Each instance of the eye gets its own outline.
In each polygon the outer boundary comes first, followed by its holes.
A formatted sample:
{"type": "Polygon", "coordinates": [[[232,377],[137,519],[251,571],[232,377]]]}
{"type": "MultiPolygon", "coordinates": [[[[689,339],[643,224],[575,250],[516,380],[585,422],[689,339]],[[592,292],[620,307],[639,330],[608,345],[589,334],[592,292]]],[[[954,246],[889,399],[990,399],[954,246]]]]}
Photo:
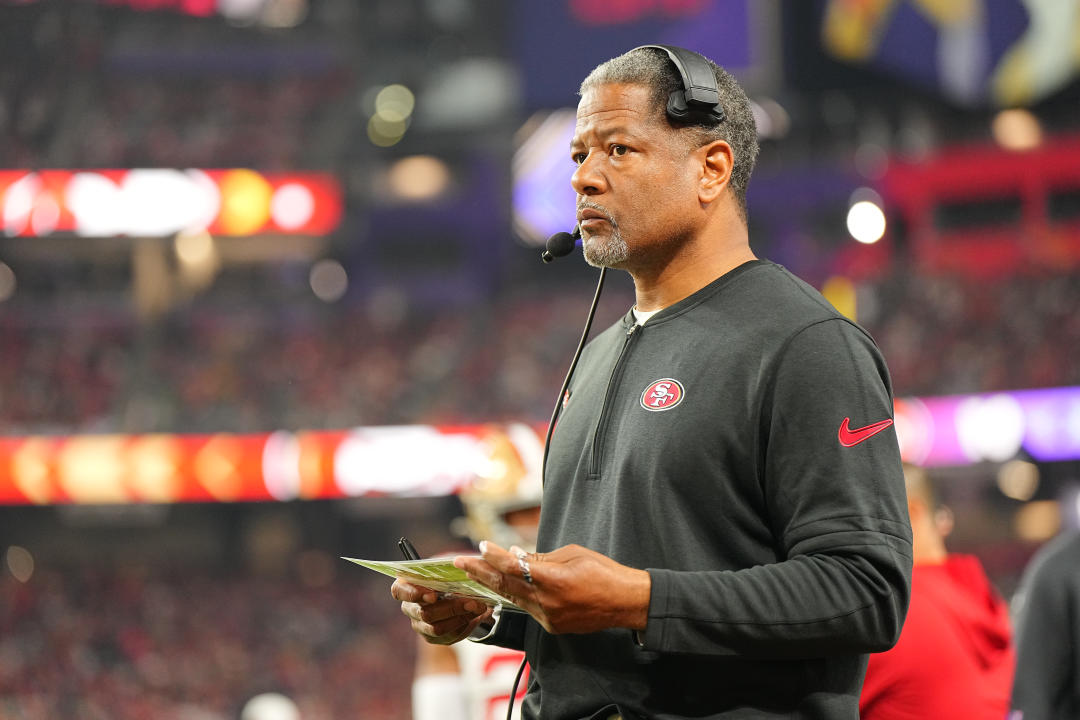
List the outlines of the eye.
{"type": "Polygon", "coordinates": [[[571,158],[575,165],[581,165],[585,160],[588,154],[581,152],[572,153],[571,158]]]}
{"type": "Polygon", "coordinates": [[[611,153],[616,156],[624,156],[629,152],[629,148],[627,146],[619,144],[615,144],[611,146],[611,153]]]}

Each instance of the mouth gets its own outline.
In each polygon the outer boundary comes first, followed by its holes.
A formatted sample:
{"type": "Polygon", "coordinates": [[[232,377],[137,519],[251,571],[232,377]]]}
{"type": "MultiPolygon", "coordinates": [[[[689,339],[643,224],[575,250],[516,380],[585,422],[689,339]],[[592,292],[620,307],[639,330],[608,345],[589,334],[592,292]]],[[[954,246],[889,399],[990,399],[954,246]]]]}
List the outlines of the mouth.
{"type": "Polygon", "coordinates": [[[578,225],[583,229],[596,226],[602,223],[606,223],[613,224],[613,221],[604,213],[598,210],[591,208],[586,207],[579,209],[577,215],[578,225]]]}

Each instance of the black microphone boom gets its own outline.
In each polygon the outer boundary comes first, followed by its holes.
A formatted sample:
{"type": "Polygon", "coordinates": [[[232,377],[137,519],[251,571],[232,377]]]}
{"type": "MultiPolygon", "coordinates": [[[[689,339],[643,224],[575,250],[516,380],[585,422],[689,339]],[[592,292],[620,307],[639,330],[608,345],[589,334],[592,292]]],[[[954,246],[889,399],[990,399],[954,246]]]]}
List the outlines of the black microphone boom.
{"type": "Polygon", "coordinates": [[[546,245],[546,250],[542,252],[541,258],[544,263],[551,263],[555,258],[566,256],[572,252],[576,244],[576,240],[580,239],[581,235],[580,228],[575,226],[572,233],[562,232],[556,233],[547,240],[546,245]]]}

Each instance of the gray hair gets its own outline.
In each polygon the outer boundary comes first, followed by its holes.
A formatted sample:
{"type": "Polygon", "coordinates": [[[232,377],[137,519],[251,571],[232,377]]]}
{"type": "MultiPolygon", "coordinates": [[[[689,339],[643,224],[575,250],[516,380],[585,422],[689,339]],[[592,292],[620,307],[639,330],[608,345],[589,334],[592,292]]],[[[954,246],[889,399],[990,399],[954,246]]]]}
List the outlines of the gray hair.
{"type": "Polygon", "coordinates": [[[711,60],[705,58],[714,71],[725,120],[718,125],[690,124],[674,124],[666,115],[667,100],[672,91],[682,89],[682,81],[677,69],[665,52],[650,47],[632,50],[599,65],[585,78],[580,87],[579,94],[601,85],[622,83],[642,85],[651,89],[654,109],[672,127],[685,134],[690,147],[699,147],[717,140],[727,141],[735,157],[729,183],[734,193],[744,221],[747,217],[746,192],[759,150],[756,125],[747,96],[732,75],[711,60]]]}

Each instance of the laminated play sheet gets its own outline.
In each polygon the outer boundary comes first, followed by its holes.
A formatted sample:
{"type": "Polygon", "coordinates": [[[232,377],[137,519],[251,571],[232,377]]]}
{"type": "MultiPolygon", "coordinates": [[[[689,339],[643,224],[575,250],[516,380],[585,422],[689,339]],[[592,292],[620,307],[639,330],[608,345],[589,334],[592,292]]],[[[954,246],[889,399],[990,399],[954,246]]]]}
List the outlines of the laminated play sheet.
{"type": "Polygon", "coordinates": [[[475,599],[492,606],[500,605],[506,610],[525,612],[522,608],[490,589],[470,579],[465,572],[453,566],[453,555],[437,558],[396,561],[380,561],[359,559],[346,557],[341,558],[391,577],[400,578],[445,594],[475,599]]]}

